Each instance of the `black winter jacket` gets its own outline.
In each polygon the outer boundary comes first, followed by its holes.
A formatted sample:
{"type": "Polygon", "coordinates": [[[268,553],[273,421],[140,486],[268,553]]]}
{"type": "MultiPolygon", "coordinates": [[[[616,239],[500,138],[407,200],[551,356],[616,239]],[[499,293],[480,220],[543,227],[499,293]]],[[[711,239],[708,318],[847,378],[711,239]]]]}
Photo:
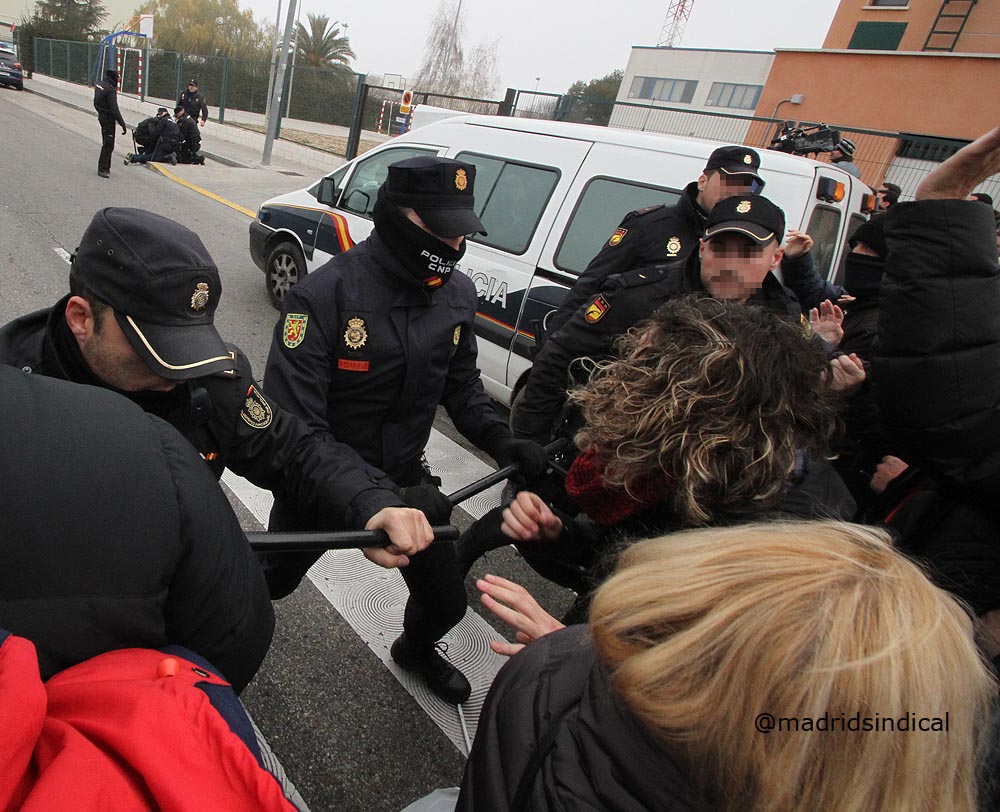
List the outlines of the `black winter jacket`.
{"type": "Polygon", "coordinates": [[[196,121],[189,115],[185,115],[176,120],[177,125],[180,131],[183,147],[188,153],[194,154],[200,149],[201,143],[200,129],[196,121]]]}
{"type": "Polygon", "coordinates": [[[484,389],[478,368],[474,323],[478,300],[473,282],[464,274],[456,271],[444,286],[431,290],[410,277],[375,231],[367,240],[331,260],[291,289],[284,300],[283,318],[277,322],[265,374],[269,391],[282,406],[302,418],[314,429],[337,432],[368,462],[384,470],[393,481],[402,485],[418,483],[421,456],[428,440],[438,405],[443,405],[460,433],[488,454],[496,443],[511,436],[484,389]]]}
{"type": "Polygon", "coordinates": [[[193,119],[201,118],[203,122],[207,120],[209,114],[208,107],[199,89],[193,92],[186,89],[181,92],[176,105],[184,107],[186,113],[193,119]]]}
{"type": "Polygon", "coordinates": [[[669,754],[618,697],[598,661],[587,628],[575,626],[542,637],[513,658],[500,670],[487,696],[461,786],[456,812],[657,812],[689,812],[696,808],[694,793],[683,765],[669,754]],[[533,754],[554,726],[554,745],[535,774],[524,810],[514,810],[512,802],[533,754]]]}
{"type": "Polygon", "coordinates": [[[3,525],[0,534],[0,616],[5,627],[36,644],[43,678],[104,652],[127,647],[158,648],[171,644],[183,645],[213,662],[239,691],[246,686],[264,658],[273,633],[274,617],[263,576],[224,494],[188,443],[173,428],[111,392],[31,375],[0,364],[0,491],[3,501],[3,525]]]}
{"type": "Polygon", "coordinates": [[[116,121],[124,130],[126,125],[120,112],[117,100],[116,84],[106,77],[95,84],[93,105],[100,119],[108,119],[116,121]]]}
{"type": "MultiPolygon", "coordinates": [[[[180,383],[172,392],[120,393],[176,427],[202,455],[218,478],[227,467],[260,487],[273,491],[296,508],[323,517],[328,526],[363,526],[368,519],[384,507],[404,504],[386,485],[382,472],[369,468],[350,447],[336,442],[329,436],[310,430],[302,421],[278,406],[254,380],[249,362],[237,349],[231,347],[237,371],[208,376],[180,383]]],[[[105,386],[88,368],[65,322],[66,297],[53,308],[21,317],[0,328],[0,362],[17,366],[34,373],[97,386],[105,386]]]]}
{"type": "Polygon", "coordinates": [[[901,456],[925,473],[903,496],[890,522],[901,534],[904,547],[928,558],[944,585],[972,603],[978,613],[1000,607],[1000,397],[1000,279],[992,211],[975,201],[934,200],[896,204],[886,215],[885,234],[889,253],[882,284],[877,351],[874,361],[874,390],[882,421],[901,446],[901,456]]]}

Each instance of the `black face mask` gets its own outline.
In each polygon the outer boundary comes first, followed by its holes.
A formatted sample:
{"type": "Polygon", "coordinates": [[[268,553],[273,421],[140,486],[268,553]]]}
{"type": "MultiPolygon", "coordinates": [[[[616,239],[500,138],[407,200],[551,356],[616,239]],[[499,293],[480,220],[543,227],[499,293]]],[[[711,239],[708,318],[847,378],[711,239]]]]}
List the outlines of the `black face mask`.
{"type": "Polygon", "coordinates": [[[878,293],[885,268],[885,260],[880,257],[851,252],[845,257],[845,267],[844,286],[854,295],[864,296],[878,293]]]}
{"type": "Polygon", "coordinates": [[[466,244],[464,240],[458,249],[454,249],[424,230],[407,218],[400,209],[385,198],[384,192],[380,190],[373,212],[374,227],[395,258],[404,266],[409,275],[422,285],[432,289],[443,286],[449,279],[465,252],[466,244]]]}

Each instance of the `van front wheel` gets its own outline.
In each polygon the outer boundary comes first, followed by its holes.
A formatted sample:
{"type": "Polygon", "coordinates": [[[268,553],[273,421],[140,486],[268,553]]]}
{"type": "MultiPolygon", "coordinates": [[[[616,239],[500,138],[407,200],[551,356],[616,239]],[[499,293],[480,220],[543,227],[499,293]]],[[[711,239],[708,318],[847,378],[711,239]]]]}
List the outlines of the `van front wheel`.
{"type": "Polygon", "coordinates": [[[266,288],[270,302],[277,309],[281,309],[283,300],[289,289],[303,279],[307,273],[305,260],[299,247],[291,241],[283,241],[274,246],[269,255],[266,265],[265,278],[266,288]]]}

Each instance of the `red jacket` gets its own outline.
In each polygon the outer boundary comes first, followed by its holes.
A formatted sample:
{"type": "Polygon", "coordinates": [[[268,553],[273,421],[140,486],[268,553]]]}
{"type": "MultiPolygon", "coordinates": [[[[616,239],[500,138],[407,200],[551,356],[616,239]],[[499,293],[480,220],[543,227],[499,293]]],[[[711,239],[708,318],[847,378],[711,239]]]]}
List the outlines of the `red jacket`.
{"type": "Polygon", "coordinates": [[[45,683],[41,682],[34,646],[29,640],[0,633],[0,807],[3,811],[98,810],[102,812],[145,812],[163,809],[171,812],[268,810],[295,812],[272,775],[263,769],[197,684],[229,686],[224,680],[184,658],[146,649],[126,649],[102,654],[59,673],[45,683]]]}

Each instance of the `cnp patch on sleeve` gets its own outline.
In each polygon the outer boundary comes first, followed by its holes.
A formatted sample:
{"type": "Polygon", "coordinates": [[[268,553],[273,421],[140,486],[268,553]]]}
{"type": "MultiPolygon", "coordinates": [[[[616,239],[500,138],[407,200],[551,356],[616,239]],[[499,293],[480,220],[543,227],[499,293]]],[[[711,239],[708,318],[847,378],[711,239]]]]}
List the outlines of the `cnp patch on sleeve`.
{"type": "Polygon", "coordinates": [[[611,307],[610,303],[602,295],[598,295],[594,300],[587,308],[585,312],[585,320],[590,323],[595,323],[601,320],[611,307]]]}
{"type": "Polygon", "coordinates": [[[305,337],[308,320],[308,314],[288,313],[285,318],[283,329],[283,342],[286,347],[293,349],[301,344],[305,337]]]}
{"type": "Polygon", "coordinates": [[[627,229],[618,227],[614,232],[609,240],[609,246],[615,246],[619,244],[623,239],[627,233],[627,229]]]}
{"type": "Polygon", "coordinates": [[[271,408],[260,392],[252,384],[248,390],[244,406],[241,410],[240,416],[247,425],[255,429],[264,429],[271,424],[273,417],[271,408]]]}

